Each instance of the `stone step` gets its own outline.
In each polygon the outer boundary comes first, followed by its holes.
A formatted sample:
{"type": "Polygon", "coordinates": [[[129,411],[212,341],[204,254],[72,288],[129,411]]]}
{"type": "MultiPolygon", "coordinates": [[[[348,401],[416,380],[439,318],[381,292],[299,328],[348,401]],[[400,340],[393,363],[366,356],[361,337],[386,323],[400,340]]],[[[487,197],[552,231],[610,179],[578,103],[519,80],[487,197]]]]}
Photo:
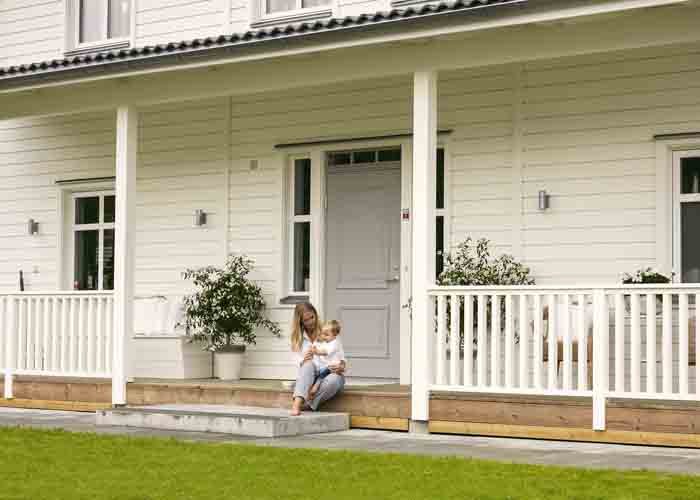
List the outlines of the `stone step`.
{"type": "Polygon", "coordinates": [[[97,411],[97,425],[123,426],[184,431],[211,432],[258,437],[280,437],[348,430],[350,422],[349,415],[345,413],[304,412],[299,416],[291,416],[288,409],[219,405],[164,404],[160,405],[117,408],[97,411]]]}

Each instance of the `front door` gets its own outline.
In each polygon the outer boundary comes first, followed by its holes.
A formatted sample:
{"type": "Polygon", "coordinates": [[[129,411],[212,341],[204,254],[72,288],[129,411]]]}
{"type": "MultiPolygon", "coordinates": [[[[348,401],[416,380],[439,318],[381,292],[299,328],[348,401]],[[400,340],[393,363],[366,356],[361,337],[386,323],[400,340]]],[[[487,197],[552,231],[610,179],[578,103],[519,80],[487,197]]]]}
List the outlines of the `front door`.
{"type": "Polygon", "coordinates": [[[400,243],[401,168],[400,161],[329,165],[327,169],[326,318],[340,320],[343,328],[341,337],[348,363],[348,375],[354,377],[399,378],[400,290],[400,243]]]}

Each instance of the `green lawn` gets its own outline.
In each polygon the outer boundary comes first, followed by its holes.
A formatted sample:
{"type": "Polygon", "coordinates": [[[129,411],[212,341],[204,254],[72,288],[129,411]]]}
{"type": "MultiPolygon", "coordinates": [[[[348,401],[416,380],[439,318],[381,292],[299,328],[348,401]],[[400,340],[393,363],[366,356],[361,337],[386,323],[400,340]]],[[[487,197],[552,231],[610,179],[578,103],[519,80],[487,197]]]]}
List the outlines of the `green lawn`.
{"type": "Polygon", "coordinates": [[[3,427],[0,431],[0,499],[52,500],[107,499],[131,500],[162,499],[320,499],[329,500],[352,499],[505,499],[691,499],[700,497],[700,478],[641,472],[593,471],[551,467],[516,465],[455,458],[434,458],[406,455],[283,449],[225,444],[191,443],[172,440],[104,436],[3,427]]]}

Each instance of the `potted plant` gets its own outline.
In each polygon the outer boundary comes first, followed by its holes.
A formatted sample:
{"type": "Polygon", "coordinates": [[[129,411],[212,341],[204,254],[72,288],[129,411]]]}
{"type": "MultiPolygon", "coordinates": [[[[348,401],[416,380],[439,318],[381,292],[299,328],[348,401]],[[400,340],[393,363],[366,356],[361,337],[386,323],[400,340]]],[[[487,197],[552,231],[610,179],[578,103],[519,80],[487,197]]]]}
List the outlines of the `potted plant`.
{"type": "MultiPolygon", "coordinates": [[[[650,267],[637,270],[634,274],[626,273],[622,275],[622,284],[629,285],[652,284],[667,284],[671,282],[672,278],[656,271],[650,267]]],[[[662,295],[656,294],[656,310],[657,314],[660,314],[662,310],[662,295]]],[[[629,295],[625,295],[625,303],[627,311],[631,310],[629,295]]],[[[646,312],[646,309],[642,306],[642,312],[646,312]]]]}
{"type": "Polygon", "coordinates": [[[249,279],[248,275],[252,268],[252,260],[244,255],[229,256],[224,268],[209,266],[197,269],[188,269],[183,273],[184,279],[193,281],[195,292],[184,298],[184,325],[192,339],[206,342],[206,348],[214,352],[214,375],[224,380],[238,380],[240,376],[246,345],[255,344],[257,327],[264,327],[277,336],[281,335],[279,327],[265,316],[265,303],[261,288],[249,279]]]}
{"type": "MultiPolygon", "coordinates": [[[[535,281],[530,274],[530,269],[507,254],[503,254],[497,257],[492,257],[488,239],[483,238],[475,241],[469,236],[459,244],[452,253],[445,253],[444,269],[436,281],[440,286],[453,286],[534,285],[535,281]]],[[[489,329],[491,324],[491,300],[489,296],[486,303],[486,319],[489,329]]],[[[505,304],[502,300],[500,304],[501,326],[505,326],[505,304]]],[[[473,304],[474,310],[472,316],[475,328],[478,320],[478,305],[475,300],[473,304]]],[[[460,323],[460,347],[464,349],[463,323],[460,323]]],[[[463,314],[464,302],[461,296],[460,313],[463,314]]],[[[476,353],[476,338],[474,338],[473,352],[476,353]]],[[[446,317],[450,318],[449,303],[446,317]]]]}

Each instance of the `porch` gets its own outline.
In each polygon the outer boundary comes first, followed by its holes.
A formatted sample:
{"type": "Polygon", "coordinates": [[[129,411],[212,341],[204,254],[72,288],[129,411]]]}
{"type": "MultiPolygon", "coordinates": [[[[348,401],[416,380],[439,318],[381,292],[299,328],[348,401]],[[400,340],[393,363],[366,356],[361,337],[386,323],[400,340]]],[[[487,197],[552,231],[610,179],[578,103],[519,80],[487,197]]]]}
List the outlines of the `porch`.
{"type": "MultiPolygon", "coordinates": [[[[657,22],[659,12],[640,12],[573,25],[565,31],[543,25],[440,38],[440,45],[403,43],[347,51],[347,57],[321,56],[231,63],[217,68],[174,70],[166,90],[161,74],[134,76],[119,83],[82,84],[2,95],[2,157],[8,234],[0,263],[0,367],[4,372],[4,404],[29,404],[33,401],[124,404],[246,401],[264,406],[287,405],[290,390],[271,382],[231,385],[211,381],[130,380],[139,341],[134,321],[149,315],[137,311],[134,296],[180,296],[189,291],[180,274],[185,268],[222,263],[229,253],[245,253],[256,258],[255,280],[262,284],[271,318],[286,329],[295,300],[312,300],[326,317],[339,317],[347,327],[350,366],[377,370],[376,377],[402,386],[350,388],[330,407],[352,413],[354,425],[447,432],[692,445],[698,444],[698,372],[695,364],[697,285],[673,285],[655,288],[611,286],[623,272],[651,264],[666,272],[681,265],[681,203],[697,203],[697,188],[680,191],[681,157],[699,148],[698,91],[687,78],[699,72],[697,31],[686,11],[669,10],[667,23],[657,22]],[[511,253],[531,267],[541,286],[529,288],[435,288],[436,252],[451,247],[467,236],[490,238],[496,250],[511,253]],[[339,202],[353,184],[329,181],[329,174],[351,169],[389,172],[380,185],[358,187],[392,195],[361,198],[362,218],[339,202]],[[74,244],[80,231],[96,231],[89,272],[79,273],[74,244]],[[98,198],[98,218],[83,225],[73,217],[77,198],[98,198]],[[354,246],[330,247],[343,223],[363,225],[369,222],[373,232],[345,231],[357,240],[354,246]],[[371,303],[352,302],[349,291],[386,292],[371,303]],[[24,270],[26,291],[16,292],[17,268],[24,270]],[[551,207],[539,207],[539,192],[551,193],[551,207]],[[71,290],[98,287],[112,281],[114,291],[71,290]],[[111,195],[115,212],[105,218],[104,207],[111,195]],[[298,77],[286,83],[285,71],[298,77]],[[355,272],[339,277],[339,268],[355,272]]],[[[245,378],[283,380],[294,376],[287,334],[278,339],[261,333],[249,354],[245,378]]]]}

